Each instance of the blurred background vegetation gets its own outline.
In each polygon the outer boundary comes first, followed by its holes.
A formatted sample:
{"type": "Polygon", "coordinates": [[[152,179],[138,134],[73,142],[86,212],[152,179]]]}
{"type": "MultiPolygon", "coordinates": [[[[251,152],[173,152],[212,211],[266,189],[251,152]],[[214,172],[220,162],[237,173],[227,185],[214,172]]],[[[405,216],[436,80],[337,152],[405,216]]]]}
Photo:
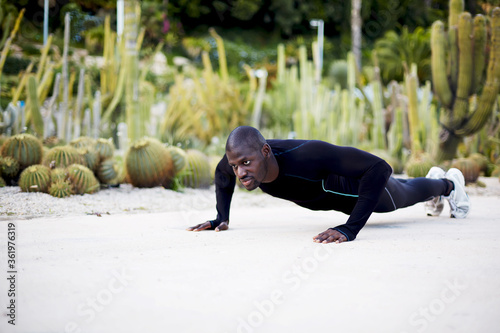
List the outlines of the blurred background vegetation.
{"type": "MultiPolygon", "coordinates": [[[[431,164],[441,163],[451,164],[453,159],[480,154],[490,163],[481,172],[491,174],[500,161],[498,87],[483,94],[490,81],[500,81],[500,66],[493,66],[499,44],[492,38],[495,28],[493,9],[500,5],[500,0],[427,0],[421,1],[399,0],[215,0],[125,0],[125,27],[121,36],[117,36],[117,0],[48,0],[50,40],[44,45],[44,0],[0,0],[0,46],[3,64],[0,73],[0,139],[20,133],[34,133],[46,146],[63,145],[84,136],[110,138],[119,151],[124,151],[140,138],[150,136],[172,146],[200,149],[209,155],[223,155],[225,138],[235,126],[246,124],[257,126],[267,137],[323,139],[338,144],[351,145],[373,152],[388,160],[396,171],[416,175],[425,174],[431,164]],[[475,82],[473,87],[461,89],[448,70],[441,78],[447,77],[453,98],[444,100],[433,73],[437,73],[432,56],[438,48],[431,43],[436,22],[444,22],[447,47],[458,44],[459,15],[475,26],[477,17],[482,23],[485,45],[474,54],[484,65],[474,79],[463,68],[462,77],[475,82]],[[361,33],[360,60],[353,50],[355,24],[352,14],[355,3],[360,5],[358,16],[361,33]],[[319,62],[318,30],[310,23],[314,20],[324,20],[323,61],[319,62]],[[456,95],[457,105],[467,98],[467,105],[459,117],[453,106],[456,95]]],[[[450,61],[454,48],[439,51],[450,61]]]]}

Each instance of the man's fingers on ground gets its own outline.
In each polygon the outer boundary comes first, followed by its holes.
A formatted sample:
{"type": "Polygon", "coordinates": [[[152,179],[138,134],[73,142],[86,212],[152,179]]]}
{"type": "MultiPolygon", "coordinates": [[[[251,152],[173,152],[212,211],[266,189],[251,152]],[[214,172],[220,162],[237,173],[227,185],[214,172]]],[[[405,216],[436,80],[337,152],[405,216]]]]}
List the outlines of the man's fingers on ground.
{"type": "Polygon", "coordinates": [[[229,229],[228,228],[228,224],[223,222],[217,227],[216,227],[215,231],[217,232],[221,231],[229,229]]]}
{"type": "Polygon", "coordinates": [[[192,227],[187,228],[186,230],[191,231],[201,231],[210,228],[211,226],[210,222],[205,222],[192,227]]]}

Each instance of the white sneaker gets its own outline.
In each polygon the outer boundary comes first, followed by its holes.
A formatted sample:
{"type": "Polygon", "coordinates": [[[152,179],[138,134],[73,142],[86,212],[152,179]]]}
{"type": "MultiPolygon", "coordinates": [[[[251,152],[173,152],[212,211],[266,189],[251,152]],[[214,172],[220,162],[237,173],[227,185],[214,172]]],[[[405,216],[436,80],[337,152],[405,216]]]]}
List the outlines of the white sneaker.
{"type": "MultiPolygon", "coordinates": [[[[443,196],[438,196],[434,198],[425,202],[425,209],[427,216],[439,216],[443,210],[444,206],[444,201],[443,196]]],[[[432,167],[426,176],[426,178],[433,179],[441,179],[445,178],[445,171],[438,167],[432,167]]]]}
{"type": "Polygon", "coordinates": [[[470,208],[470,200],[465,190],[465,182],[464,177],[461,171],[455,168],[450,168],[446,173],[445,178],[453,182],[454,188],[451,192],[449,196],[445,197],[449,202],[450,208],[450,213],[452,218],[464,218],[468,215],[470,208]]]}

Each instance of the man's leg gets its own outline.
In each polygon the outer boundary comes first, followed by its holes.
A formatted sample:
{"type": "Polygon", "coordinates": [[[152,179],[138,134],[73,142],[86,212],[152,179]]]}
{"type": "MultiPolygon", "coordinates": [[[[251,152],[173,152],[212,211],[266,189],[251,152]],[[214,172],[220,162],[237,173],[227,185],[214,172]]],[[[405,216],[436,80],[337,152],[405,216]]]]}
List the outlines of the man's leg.
{"type": "Polygon", "coordinates": [[[374,212],[388,212],[413,205],[417,203],[427,201],[439,196],[449,195],[453,188],[453,183],[446,179],[412,178],[414,179],[398,179],[390,177],[383,194],[374,212]]]}

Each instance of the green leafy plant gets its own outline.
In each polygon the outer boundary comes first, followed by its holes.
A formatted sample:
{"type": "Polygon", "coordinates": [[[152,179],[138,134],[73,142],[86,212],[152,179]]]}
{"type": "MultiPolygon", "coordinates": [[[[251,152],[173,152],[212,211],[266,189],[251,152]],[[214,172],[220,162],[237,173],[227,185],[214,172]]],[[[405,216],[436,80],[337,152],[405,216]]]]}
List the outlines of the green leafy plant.
{"type": "Polygon", "coordinates": [[[400,34],[392,30],[385,33],[383,38],[378,39],[375,43],[375,48],[377,55],[381,72],[381,76],[384,82],[390,82],[391,80],[402,81],[406,72],[414,62],[418,67],[418,79],[423,82],[430,79],[431,75],[431,59],[430,36],[430,32],[424,28],[418,26],[412,33],[406,26],[402,28],[400,34]]]}

